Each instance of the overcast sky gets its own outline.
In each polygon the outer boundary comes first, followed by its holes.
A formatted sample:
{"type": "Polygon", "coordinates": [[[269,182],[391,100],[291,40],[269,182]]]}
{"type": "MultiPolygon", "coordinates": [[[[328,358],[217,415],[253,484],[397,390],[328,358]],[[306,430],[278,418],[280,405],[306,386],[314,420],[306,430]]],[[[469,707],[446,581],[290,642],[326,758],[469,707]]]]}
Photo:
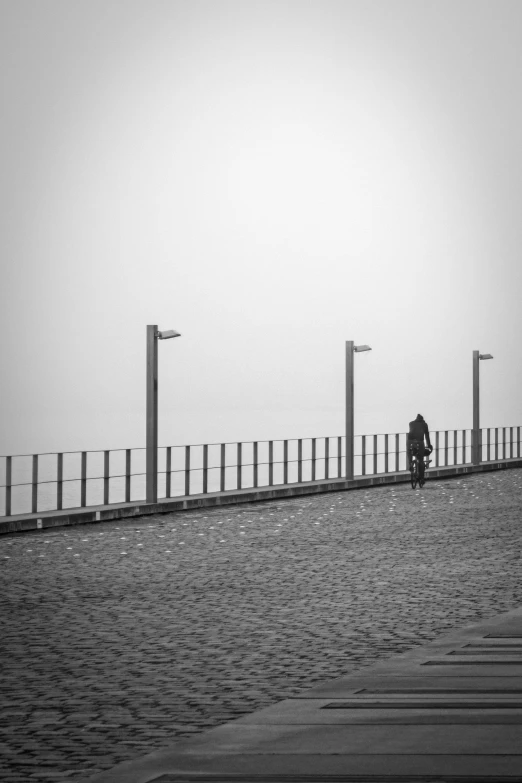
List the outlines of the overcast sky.
{"type": "Polygon", "coordinates": [[[432,428],[471,428],[471,350],[493,353],[494,362],[481,362],[482,426],[522,425],[521,321],[522,2],[507,0],[0,0],[1,160],[1,452],[143,446],[145,391],[145,326],[150,322],[182,332],[182,338],[160,344],[160,443],[343,434],[345,340],[371,344],[373,352],[356,355],[356,432],[404,432],[410,419],[422,411],[432,428]]]}

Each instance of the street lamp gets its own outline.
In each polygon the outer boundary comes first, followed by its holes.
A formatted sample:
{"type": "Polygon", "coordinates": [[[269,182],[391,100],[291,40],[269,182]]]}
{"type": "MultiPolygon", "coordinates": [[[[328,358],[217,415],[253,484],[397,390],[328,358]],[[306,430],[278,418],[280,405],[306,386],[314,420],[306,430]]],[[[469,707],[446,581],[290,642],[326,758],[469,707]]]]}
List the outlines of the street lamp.
{"type": "Polygon", "coordinates": [[[479,465],[481,461],[480,423],[479,377],[479,361],[484,360],[493,359],[492,354],[480,354],[478,350],[474,350],[472,363],[473,367],[473,419],[472,442],[472,465],[479,465]]]}
{"type": "Polygon", "coordinates": [[[346,478],[350,480],[354,479],[354,353],[361,352],[370,351],[371,347],[367,345],[363,345],[355,346],[353,341],[346,341],[346,419],[345,423],[346,427],[346,478]]]}
{"type": "Polygon", "coordinates": [[[158,325],[147,325],[147,331],[146,340],[147,344],[146,357],[146,502],[151,503],[157,502],[157,474],[158,452],[158,339],[163,340],[181,336],[176,330],[158,331],[158,325]]]}

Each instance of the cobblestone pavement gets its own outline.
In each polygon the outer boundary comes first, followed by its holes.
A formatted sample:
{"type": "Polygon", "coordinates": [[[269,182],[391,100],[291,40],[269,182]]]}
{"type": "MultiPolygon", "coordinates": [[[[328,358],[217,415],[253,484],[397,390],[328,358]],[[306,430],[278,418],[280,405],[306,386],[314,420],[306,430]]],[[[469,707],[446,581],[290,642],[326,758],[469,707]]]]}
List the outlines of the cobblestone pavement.
{"type": "Polygon", "coordinates": [[[292,695],[304,689],[421,644],[449,630],[516,607],[522,602],[520,578],[522,470],[514,470],[428,482],[422,492],[403,485],[164,515],[5,536],[0,539],[2,607],[2,709],[0,715],[0,779],[5,782],[75,780],[292,695]]]}

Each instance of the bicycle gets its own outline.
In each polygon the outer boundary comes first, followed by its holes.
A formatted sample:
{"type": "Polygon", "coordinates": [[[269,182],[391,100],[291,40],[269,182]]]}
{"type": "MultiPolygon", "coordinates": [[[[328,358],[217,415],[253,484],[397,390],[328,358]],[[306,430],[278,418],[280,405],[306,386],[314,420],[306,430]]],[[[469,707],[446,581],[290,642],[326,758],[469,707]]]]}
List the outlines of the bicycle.
{"type": "Polygon", "coordinates": [[[417,483],[421,489],[425,483],[425,473],[431,461],[428,457],[430,452],[426,448],[422,462],[419,458],[419,443],[414,443],[409,446],[410,456],[410,476],[412,489],[416,489],[417,483]]]}

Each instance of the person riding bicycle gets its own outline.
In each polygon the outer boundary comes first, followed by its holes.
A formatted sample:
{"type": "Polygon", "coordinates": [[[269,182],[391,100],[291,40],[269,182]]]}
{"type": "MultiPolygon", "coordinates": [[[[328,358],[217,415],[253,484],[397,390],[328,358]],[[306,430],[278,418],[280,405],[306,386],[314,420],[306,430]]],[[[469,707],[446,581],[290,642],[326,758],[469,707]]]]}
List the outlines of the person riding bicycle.
{"type": "Polygon", "coordinates": [[[425,466],[424,461],[424,457],[426,453],[431,453],[433,450],[430,439],[429,429],[428,425],[421,414],[418,414],[415,420],[409,422],[409,432],[407,436],[407,449],[408,469],[411,469],[412,449],[417,451],[419,458],[419,466],[422,476],[424,473],[425,466]],[[425,451],[425,439],[426,439],[428,451],[425,451]]]}

